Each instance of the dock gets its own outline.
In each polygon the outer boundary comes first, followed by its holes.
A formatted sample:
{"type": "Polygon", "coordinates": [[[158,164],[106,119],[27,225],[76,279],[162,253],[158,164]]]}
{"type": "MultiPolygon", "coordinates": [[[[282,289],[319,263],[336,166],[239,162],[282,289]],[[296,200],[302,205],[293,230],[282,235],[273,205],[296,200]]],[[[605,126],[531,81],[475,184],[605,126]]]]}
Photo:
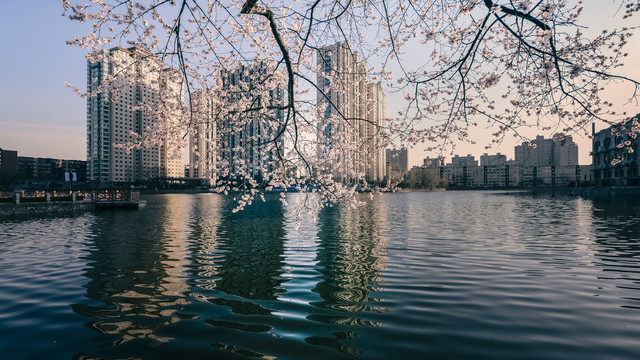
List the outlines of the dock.
{"type": "Polygon", "coordinates": [[[104,190],[98,190],[93,193],[93,202],[96,209],[110,209],[121,208],[138,209],[144,207],[146,204],[146,200],[140,200],[140,192],[136,190],[124,190],[106,189],[104,190]]]}
{"type": "Polygon", "coordinates": [[[104,189],[97,190],[35,191],[0,192],[0,218],[29,215],[74,213],[96,209],[140,209],[146,205],[146,200],[140,200],[140,191],[136,190],[104,189]]]}

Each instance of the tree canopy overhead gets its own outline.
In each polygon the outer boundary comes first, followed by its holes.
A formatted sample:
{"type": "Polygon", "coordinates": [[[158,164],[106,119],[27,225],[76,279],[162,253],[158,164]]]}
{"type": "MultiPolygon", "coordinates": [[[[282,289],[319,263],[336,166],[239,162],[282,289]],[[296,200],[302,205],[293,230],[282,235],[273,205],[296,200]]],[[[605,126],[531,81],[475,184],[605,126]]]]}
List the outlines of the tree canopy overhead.
{"type": "MultiPolygon", "coordinates": [[[[525,127],[554,128],[568,134],[584,130],[591,121],[601,121],[611,124],[630,118],[625,114],[618,114],[602,94],[608,87],[629,84],[630,93],[623,101],[637,101],[638,79],[619,71],[626,56],[625,47],[637,28],[633,27],[604,29],[597,35],[587,37],[581,19],[584,3],[576,0],[343,0],[305,0],[282,2],[265,1],[161,0],[152,1],[92,0],[87,4],[63,0],[64,13],[72,20],[92,23],[91,33],[68,43],[89,49],[89,60],[99,59],[101,49],[117,46],[136,47],[155,55],[167,66],[180,70],[187,98],[199,91],[211,92],[208,109],[215,108],[214,114],[194,107],[195,101],[187,101],[179,125],[170,125],[188,133],[200,121],[220,121],[237,117],[236,127],[230,126],[226,131],[236,131],[246,117],[264,116],[271,119],[273,147],[283,141],[288,151],[278,152],[283,169],[297,168],[298,172],[275,171],[270,178],[273,185],[288,185],[294,182],[310,182],[322,188],[328,201],[340,198],[354,189],[319,171],[318,144],[327,141],[320,136],[327,121],[352,124],[358,120],[339,115],[329,120],[321,117],[326,105],[314,95],[320,90],[316,81],[318,49],[342,41],[361,59],[368,60],[367,75],[371,81],[381,81],[386,92],[403,94],[406,101],[404,110],[388,119],[384,127],[385,139],[410,144],[425,142],[429,149],[443,149],[465,139],[479,126],[492,127],[494,138],[487,140],[487,146],[525,127]],[[268,62],[270,71],[249,88],[236,88],[237,96],[222,96],[221,70],[231,71],[240,65],[268,62]],[[264,97],[278,87],[286,92],[281,103],[256,105],[256,97],[264,97]],[[272,113],[280,110],[283,116],[274,119],[272,113]]],[[[634,16],[640,9],[640,0],[610,0],[610,6],[619,8],[620,18],[634,16]]],[[[155,133],[168,134],[181,142],[179,131],[155,133]]]]}

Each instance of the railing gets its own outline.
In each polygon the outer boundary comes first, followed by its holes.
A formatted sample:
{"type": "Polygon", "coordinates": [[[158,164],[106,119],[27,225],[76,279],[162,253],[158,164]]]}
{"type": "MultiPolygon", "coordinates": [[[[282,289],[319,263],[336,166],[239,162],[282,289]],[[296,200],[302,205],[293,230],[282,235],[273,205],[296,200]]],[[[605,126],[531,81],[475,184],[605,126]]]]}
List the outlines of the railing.
{"type": "Polygon", "coordinates": [[[140,200],[140,195],[139,191],[129,190],[115,190],[109,189],[107,190],[98,190],[94,192],[94,196],[95,202],[136,202],[140,200]]]}
{"type": "Polygon", "coordinates": [[[14,202],[15,197],[15,193],[13,192],[0,192],[0,203],[10,203],[14,202]]]}
{"type": "Polygon", "coordinates": [[[82,201],[90,195],[86,192],[70,191],[19,191],[17,192],[0,192],[0,203],[12,203],[16,204],[25,203],[39,203],[62,202],[71,202],[82,201]]]}
{"type": "Polygon", "coordinates": [[[136,190],[126,190],[106,189],[104,190],[96,190],[91,192],[83,191],[29,191],[7,192],[0,192],[0,203],[12,203],[16,204],[27,203],[73,202],[76,202],[90,199],[94,202],[107,203],[136,203],[140,202],[140,192],[136,190]]]}

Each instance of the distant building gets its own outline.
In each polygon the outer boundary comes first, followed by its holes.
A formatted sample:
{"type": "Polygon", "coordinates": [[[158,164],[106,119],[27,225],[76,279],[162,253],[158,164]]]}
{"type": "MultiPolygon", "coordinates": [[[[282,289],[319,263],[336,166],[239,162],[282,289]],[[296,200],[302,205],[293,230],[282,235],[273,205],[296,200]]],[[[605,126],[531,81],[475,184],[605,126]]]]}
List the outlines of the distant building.
{"type": "Polygon", "coordinates": [[[18,160],[18,171],[20,184],[27,186],[32,186],[47,187],[53,184],[64,185],[73,182],[77,184],[85,183],[87,180],[87,162],[82,160],[72,160],[48,158],[24,157],[19,155],[18,160]]]}
{"type": "Polygon", "coordinates": [[[553,166],[531,167],[523,168],[522,184],[525,186],[553,186],[564,187],[581,183],[582,179],[582,168],[578,165],[566,165],[562,166],[553,166]]]}
{"type": "Polygon", "coordinates": [[[640,132],[640,113],[623,124],[609,127],[596,133],[593,127],[592,152],[593,181],[599,185],[640,185],[640,162],[638,158],[638,152],[640,149],[640,137],[631,135],[632,131],[640,132]]]}
{"type": "Polygon", "coordinates": [[[559,166],[579,165],[578,150],[578,146],[573,140],[571,136],[566,136],[560,133],[553,136],[553,165],[559,166]]]}
{"type": "Polygon", "coordinates": [[[583,184],[585,185],[589,185],[594,183],[593,174],[593,165],[580,165],[580,180],[578,184],[579,185],[583,184]]]}
{"type": "Polygon", "coordinates": [[[461,168],[467,166],[469,167],[474,166],[478,166],[478,163],[474,156],[469,154],[469,155],[463,157],[456,155],[452,158],[451,163],[451,165],[455,168],[461,168]]]}
{"type": "Polygon", "coordinates": [[[551,147],[551,139],[546,139],[542,136],[537,136],[535,140],[533,140],[529,143],[523,143],[514,147],[515,160],[521,164],[523,168],[529,168],[547,166],[551,166],[553,161],[553,155],[551,147]]]}
{"type": "Polygon", "coordinates": [[[18,160],[17,151],[7,150],[0,148],[0,191],[4,191],[12,189],[16,185],[18,178],[18,160]]]}
{"type": "MultiPolygon", "coordinates": [[[[93,62],[87,61],[87,89],[94,93],[87,98],[87,165],[88,177],[91,181],[106,183],[143,181],[154,178],[165,177],[183,177],[182,158],[170,153],[171,145],[166,141],[140,149],[126,150],[121,146],[133,142],[138,136],[145,140],[155,137],[150,130],[160,118],[152,111],[168,101],[182,102],[182,89],[179,72],[174,69],[167,69],[155,56],[140,49],[115,47],[109,50],[102,50],[100,60],[93,62]],[[102,88],[110,84],[109,90],[102,88]]],[[[166,121],[178,121],[178,116],[175,117],[166,121]]]]}
{"type": "Polygon", "coordinates": [[[508,160],[504,167],[508,168],[504,171],[508,173],[508,182],[503,186],[508,187],[522,186],[522,165],[518,161],[512,160],[508,160]]]}
{"type": "Polygon", "coordinates": [[[467,165],[461,165],[464,161],[462,162],[456,162],[457,166],[454,166],[452,162],[440,168],[441,179],[445,179],[450,186],[459,187],[478,187],[483,185],[483,177],[481,172],[481,168],[476,164],[478,163],[467,165]]]}
{"type": "Polygon", "coordinates": [[[501,166],[506,164],[507,162],[507,156],[499,153],[494,155],[489,155],[486,153],[480,156],[480,166],[501,166]]]}
{"type": "Polygon", "coordinates": [[[518,181],[520,177],[516,175],[519,170],[519,163],[512,161],[508,162],[506,155],[500,154],[500,153],[492,155],[486,153],[480,156],[480,164],[482,176],[482,181],[481,186],[490,188],[516,186],[518,181]]]}
{"type": "Polygon", "coordinates": [[[514,147],[515,159],[521,164],[523,168],[574,165],[578,165],[578,146],[573,140],[571,136],[566,136],[562,133],[554,134],[552,139],[547,139],[539,135],[529,143],[524,143],[514,147]]]}
{"type": "Polygon", "coordinates": [[[400,149],[386,149],[386,161],[389,166],[389,170],[403,174],[408,171],[408,151],[405,147],[400,149]]]}
{"type": "Polygon", "coordinates": [[[449,185],[453,187],[474,188],[499,188],[519,186],[522,180],[522,167],[517,161],[511,160],[507,160],[506,156],[502,154],[497,154],[493,155],[483,154],[479,164],[473,155],[461,156],[455,155],[449,164],[444,164],[444,159],[440,158],[432,159],[427,157],[424,161],[426,168],[437,168],[440,178],[446,180],[449,185]]]}
{"type": "Polygon", "coordinates": [[[508,186],[509,182],[509,167],[502,165],[485,165],[481,167],[483,177],[482,186],[485,187],[501,187],[508,186]]]}
{"type": "Polygon", "coordinates": [[[481,155],[479,164],[473,155],[460,156],[456,154],[447,165],[440,159],[425,158],[424,166],[438,168],[440,178],[446,180],[450,187],[475,188],[495,188],[543,186],[565,186],[582,184],[590,181],[589,168],[580,166],[576,164],[560,165],[553,165],[556,161],[562,163],[570,163],[577,162],[577,156],[570,137],[565,137],[561,134],[557,134],[555,140],[545,139],[540,136],[534,141],[532,146],[525,144],[516,147],[516,154],[520,151],[518,158],[523,159],[523,154],[532,156],[527,160],[523,160],[530,165],[525,166],[518,160],[508,160],[506,155],[498,153],[481,155]],[[535,164],[547,164],[541,166],[535,164]]]}
{"type": "Polygon", "coordinates": [[[426,157],[423,161],[423,166],[427,167],[428,168],[437,168],[443,166],[444,166],[444,159],[443,157],[439,157],[435,158],[426,157]]]}

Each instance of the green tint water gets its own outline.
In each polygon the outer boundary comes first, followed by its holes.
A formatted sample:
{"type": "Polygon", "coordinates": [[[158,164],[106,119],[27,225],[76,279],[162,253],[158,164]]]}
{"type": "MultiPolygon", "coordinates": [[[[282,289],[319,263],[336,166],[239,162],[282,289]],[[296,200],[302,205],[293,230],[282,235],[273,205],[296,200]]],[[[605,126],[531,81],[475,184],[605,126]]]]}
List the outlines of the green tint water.
{"type": "MultiPolygon", "coordinates": [[[[354,211],[335,207],[297,216],[294,205],[283,205],[274,196],[233,214],[234,203],[220,194],[147,196],[148,204],[143,210],[86,212],[58,217],[0,218],[0,352],[5,359],[171,359],[234,358],[321,359],[350,358],[383,359],[435,358],[484,359],[508,358],[529,359],[572,358],[605,359],[639,359],[640,353],[640,206],[635,200],[601,201],[564,197],[537,197],[480,192],[382,194],[354,211]]],[[[291,194],[287,199],[292,204],[303,195],[291,194]]]]}

